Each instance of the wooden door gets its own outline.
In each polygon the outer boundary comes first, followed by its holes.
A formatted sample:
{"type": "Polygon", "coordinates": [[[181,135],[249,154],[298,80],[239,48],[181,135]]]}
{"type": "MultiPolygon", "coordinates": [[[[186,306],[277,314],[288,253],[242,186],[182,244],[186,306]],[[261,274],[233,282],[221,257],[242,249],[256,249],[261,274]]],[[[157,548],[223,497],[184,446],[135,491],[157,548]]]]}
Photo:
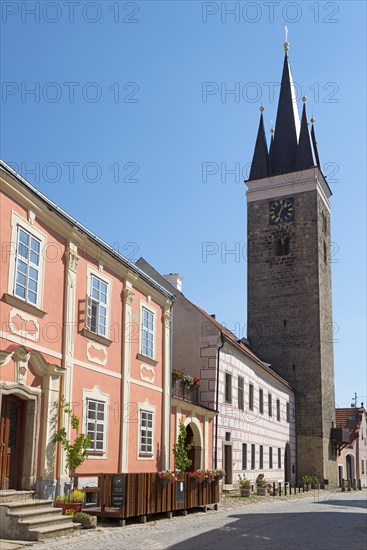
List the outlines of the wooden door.
{"type": "Polygon", "coordinates": [[[0,489],[20,489],[21,461],[23,450],[24,428],[23,424],[24,420],[24,401],[14,396],[3,396],[2,400],[0,432],[0,489]]]}

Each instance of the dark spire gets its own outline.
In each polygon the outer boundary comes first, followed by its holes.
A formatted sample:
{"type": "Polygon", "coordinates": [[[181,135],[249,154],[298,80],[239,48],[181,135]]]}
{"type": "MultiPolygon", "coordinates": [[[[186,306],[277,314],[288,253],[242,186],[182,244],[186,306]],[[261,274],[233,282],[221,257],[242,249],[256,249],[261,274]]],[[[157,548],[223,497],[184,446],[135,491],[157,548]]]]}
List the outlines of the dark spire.
{"type": "Polygon", "coordinates": [[[288,42],[284,43],[285,54],[281,85],[275,128],[274,143],[272,149],[271,159],[272,165],[272,173],[275,174],[290,172],[294,170],[300,126],[299,115],[297,106],[296,97],[288,56],[288,42]]]}
{"type": "Polygon", "coordinates": [[[306,99],[305,95],[302,99],[304,103],[303,104],[303,108],[299,141],[297,150],[295,166],[295,170],[300,171],[316,166],[317,163],[309,131],[308,126],[306,111],[306,99]]]}
{"type": "Polygon", "coordinates": [[[311,136],[316,163],[319,169],[321,170],[321,165],[318,152],[317,143],[315,134],[314,125],[315,120],[312,116],[311,121],[312,125],[311,130],[311,136]]]}
{"type": "Polygon", "coordinates": [[[261,111],[259,127],[257,136],[253,158],[249,178],[249,180],[254,180],[264,178],[270,175],[269,172],[269,157],[263,119],[263,112],[264,108],[262,106],[259,111],[261,111]]]}

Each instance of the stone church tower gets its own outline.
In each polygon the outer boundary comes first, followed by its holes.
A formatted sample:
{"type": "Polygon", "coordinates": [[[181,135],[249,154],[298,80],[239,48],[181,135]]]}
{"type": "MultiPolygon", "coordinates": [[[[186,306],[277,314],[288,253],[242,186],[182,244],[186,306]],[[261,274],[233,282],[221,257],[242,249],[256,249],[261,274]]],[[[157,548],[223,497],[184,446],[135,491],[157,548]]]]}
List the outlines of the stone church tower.
{"type": "Polygon", "coordinates": [[[300,121],[288,55],[288,42],[284,44],[285,55],[276,123],[268,150],[264,128],[262,107],[259,127],[250,175],[247,181],[248,229],[248,336],[252,348],[296,389],[297,463],[296,479],[307,473],[317,477],[321,483],[337,484],[336,456],[330,437],[335,418],[333,339],[330,240],[330,197],[332,193],[322,173],[317,147],[313,119],[310,133],[306,113],[306,97],[303,98],[303,113],[300,121]]]}

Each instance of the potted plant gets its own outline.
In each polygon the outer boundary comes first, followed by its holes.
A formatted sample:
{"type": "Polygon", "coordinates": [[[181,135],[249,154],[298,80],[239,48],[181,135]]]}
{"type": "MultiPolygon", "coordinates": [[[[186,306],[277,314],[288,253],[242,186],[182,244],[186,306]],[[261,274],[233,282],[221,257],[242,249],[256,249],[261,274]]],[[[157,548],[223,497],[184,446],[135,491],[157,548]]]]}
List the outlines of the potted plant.
{"type": "Polygon", "coordinates": [[[306,490],[307,492],[312,483],[313,482],[313,478],[312,475],[308,474],[306,474],[302,476],[302,480],[305,487],[306,485],[306,490]]]}
{"type": "Polygon", "coordinates": [[[214,472],[214,479],[217,480],[222,480],[225,474],[225,471],[222,469],[215,469],[214,472]]]}
{"type": "Polygon", "coordinates": [[[267,483],[265,479],[264,478],[264,474],[259,474],[256,479],[257,493],[258,496],[266,496],[267,488],[267,483]]]}
{"type": "Polygon", "coordinates": [[[251,484],[249,480],[243,475],[239,474],[239,478],[240,492],[241,497],[249,497],[251,493],[251,484]]]}
{"type": "Polygon", "coordinates": [[[55,507],[63,509],[63,515],[71,515],[71,513],[67,511],[72,511],[73,513],[77,512],[81,512],[85,493],[79,490],[74,490],[68,495],[60,496],[56,496],[55,507]]]}
{"type": "MultiPolygon", "coordinates": [[[[73,443],[71,443],[66,430],[65,427],[60,428],[56,433],[54,437],[54,442],[61,444],[66,456],[65,466],[70,478],[70,487],[69,492],[73,487],[73,482],[76,470],[88,457],[88,453],[91,443],[90,436],[79,432],[80,420],[78,416],[72,413],[72,411],[70,403],[65,403],[63,395],[61,398],[61,407],[64,413],[69,416],[71,429],[75,431],[76,435],[73,443]]],[[[59,497],[55,500],[60,504],[76,503],[80,502],[80,511],[81,509],[81,503],[84,498],[84,492],[80,491],[73,491],[68,495],[59,497]],[[81,500],[74,500],[78,498],[81,500]]]]}
{"type": "Polygon", "coordinates": [[[205,481],[206,483],[208,478],[207,475],[207,471],[205,470],[195,470],[191,472],[190,473],[190,477],[192,482],[198,485],[204,483],[205,481]]]}
{"type": "Polygon", "coordinates": [[[159,472],[158,474],[157,474],[160,480],[163,485],[172,483],[173,482],[177,480],[176,474],[175,471],[166,470],[166,471],[159,472]]]}
{"type": "Polygon", "coordinates": [[[83,529],[94,528],[96,527],[97,523],[97,517],[83,512],[75,512],[71,509],[67,509],[65,513],[65,515],[72,516],[72,519],[73,523],[77,523],[80,524],[83,529]]]}

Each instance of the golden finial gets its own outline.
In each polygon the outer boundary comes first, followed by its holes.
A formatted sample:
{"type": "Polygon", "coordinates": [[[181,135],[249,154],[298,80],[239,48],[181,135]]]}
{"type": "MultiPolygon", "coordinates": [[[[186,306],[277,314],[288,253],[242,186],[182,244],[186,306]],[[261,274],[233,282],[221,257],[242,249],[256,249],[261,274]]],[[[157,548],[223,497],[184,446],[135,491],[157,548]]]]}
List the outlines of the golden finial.
{"type": "Polygon", "coordinates": [[[307,98],[307,96],[303,96],[302,99],[303,102],[306,102],[307,98]]]}
{"type": "Polygon", "coordinates": [[[312,124],[315,122],[315,118],[313,116],[310,120],[312,124]]]}
{"type": "Polygon", "coordinates": [[[261,114],[264,110],[264,108],[262,105],[259,110],[260,110],[261,114]]]}
{"type": "Polygon", "coordinates": [[[288,35],[288,28],[289,27],[285,26],[285,39],[284,48],[285,52],[288,52],[289,48],[288,35]]]}
{"type": "Polygon", "coordinates": [[[275,130],[273,129],[275,128],[271,128],[270,131],[270,132],[273,136],[275,130]]]}

